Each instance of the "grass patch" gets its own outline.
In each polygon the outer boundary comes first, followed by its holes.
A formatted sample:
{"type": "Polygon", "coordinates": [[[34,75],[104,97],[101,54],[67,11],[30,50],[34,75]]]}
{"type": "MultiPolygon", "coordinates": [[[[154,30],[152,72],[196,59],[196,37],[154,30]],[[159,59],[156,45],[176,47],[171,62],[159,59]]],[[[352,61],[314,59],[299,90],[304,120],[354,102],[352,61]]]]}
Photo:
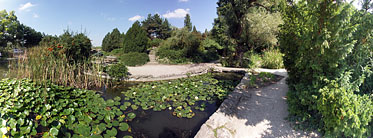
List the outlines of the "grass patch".
{"type": "Polygon", "coordinates": [[[258,88],[270,85],[271,84],[275,84],[273,83],[277,82],[283,78],[282,76],[278,76],[270,73],[264,72],[259,72],[261,73],[256,72],[252,72],[249,79],[246,83],[247,88],[258,88]]]}

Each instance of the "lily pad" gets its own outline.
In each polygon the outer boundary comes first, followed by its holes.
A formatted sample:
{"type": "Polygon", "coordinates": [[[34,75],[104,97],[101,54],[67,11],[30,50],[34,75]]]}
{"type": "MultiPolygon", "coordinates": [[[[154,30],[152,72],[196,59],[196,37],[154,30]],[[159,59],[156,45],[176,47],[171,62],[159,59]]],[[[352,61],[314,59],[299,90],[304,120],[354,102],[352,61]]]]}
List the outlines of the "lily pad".
{"type": "Polygon", "coordinates": [[[119,129],[122,131],[128,131],[129,127],[130,126],[126,123],[120,123],[119,125],[119,129]]]}

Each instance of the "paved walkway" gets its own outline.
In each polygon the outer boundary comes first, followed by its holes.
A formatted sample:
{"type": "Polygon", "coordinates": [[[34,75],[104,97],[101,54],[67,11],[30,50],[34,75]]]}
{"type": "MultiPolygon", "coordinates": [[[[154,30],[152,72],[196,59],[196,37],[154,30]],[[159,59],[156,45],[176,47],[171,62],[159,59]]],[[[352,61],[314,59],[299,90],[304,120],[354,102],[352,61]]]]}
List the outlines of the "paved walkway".
{"type": "Polygon", "coordinates": [[[248,90],[244,89],[248,81],[248,76],[247,74],[238,86],[237,86],[235,91],[230,94],[228,98],[224,101],[220,107],[201,128],[195,137],[198,138],[267,138],[283,138],[314,137],[318,137],[317,133],[309,133],[293,130],[289,122],[284,119],[288,115],[286,99],[286,95],[288,88],[285,82],[287,75],[285,70],[256,69],[259,71],[269,72],[280,75],[285,76],[285,78],[275,84],[265,87],[257,89],[250,89],[248,90]]]}

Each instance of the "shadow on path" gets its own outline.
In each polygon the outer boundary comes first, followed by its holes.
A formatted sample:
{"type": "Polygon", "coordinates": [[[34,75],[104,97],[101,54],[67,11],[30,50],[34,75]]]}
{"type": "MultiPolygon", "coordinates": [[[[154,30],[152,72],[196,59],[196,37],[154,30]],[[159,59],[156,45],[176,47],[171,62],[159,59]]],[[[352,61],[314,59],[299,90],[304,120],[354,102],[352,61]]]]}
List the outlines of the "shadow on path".
{"type": "Polygon", "coordinates": [[[219,108],[201,128],[196,137],[204,138],[207,137],[238,137],[236,138],[257,137],[317,137],[317,133],[310,133],[293,130],[289,122],[284,119],[288,116],[288,106],[286,102],[286,94],[288,90],[288,87],[285,82],[287,75],[286,70],[275,70],[257,69],[260,71],[270,72],[275,74],[284,76],[285,78],[274,84],[258,89],[243,89],[245,88],[244,84],[248,84],[248,75],[246,75],[234,92],[232,92],[219,108]],[[213,131],[213,133],[207,132],[200,132],[203,131],[213,131]],[[225,129],[229,131],[218,131],[225,129]],[[212,136],[208,135],[215,134],[212,136]]]}

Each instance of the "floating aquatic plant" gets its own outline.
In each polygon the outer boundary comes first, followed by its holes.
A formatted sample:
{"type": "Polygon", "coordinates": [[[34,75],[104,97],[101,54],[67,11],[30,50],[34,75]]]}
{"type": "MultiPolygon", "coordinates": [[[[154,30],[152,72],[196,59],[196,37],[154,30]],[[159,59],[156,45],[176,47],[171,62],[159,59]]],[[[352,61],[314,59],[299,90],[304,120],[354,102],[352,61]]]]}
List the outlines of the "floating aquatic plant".
{"type": "Polygon", "coordinates": [[[126,109],[131,103],[126,103],[118,108],[121,102],[121,98],[117,97],[111,100],[106,101],[98,94],[92,91],[70,88],[72,87],[64,87],[51,84],[38,84],[30,80],[25,79],[20,80],[5,79],[0,81],[0,136],[5,137],[80,137],[91,137],[95,138],[108,137],[115,137],[118,132],[117,128],[121,131],[129,131],[130,128],[126,122],[134,119],[137,115],[126,109]]]}
{"type": "Polygon", "coordinates": [[[152,82],[141,84],[131,88],[127,91],[122,93],[126,96],[124,100],[131,100],[133,104],[130,103],[122,105],[120,108],[125,109],[131,106],[133,110],[138,109],[132,107],[138,106],[145,110],[161,111],[164,110],[172,110],[174,115],[181,118],[181,117],[192,118],[196,113],[192,110],[197,110],[204,111],[206,107],[206,102],[214,102],[217,100],[223,100],[227,96],[229,92],[233,90],[235,86],[239,83],[239,80],[234,81],[232,80],[222,80],[220,81],[214,78],[212,74],[203,75],[168,81],[152,82]]]}

